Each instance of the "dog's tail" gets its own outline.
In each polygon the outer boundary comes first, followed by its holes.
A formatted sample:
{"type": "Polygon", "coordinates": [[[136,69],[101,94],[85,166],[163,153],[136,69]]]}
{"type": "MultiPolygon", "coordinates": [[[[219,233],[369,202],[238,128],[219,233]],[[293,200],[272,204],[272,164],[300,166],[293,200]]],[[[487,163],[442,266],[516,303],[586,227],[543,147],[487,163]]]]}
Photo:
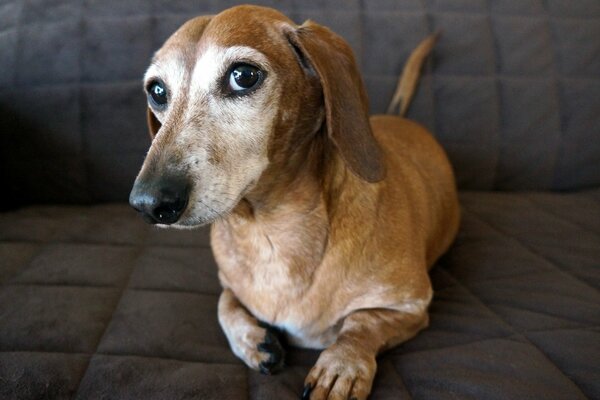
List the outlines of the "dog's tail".
{"type": "Polygon", "coordinates": [[[431,51],[440,36],[439,30],[425,39],[413,50],[406,63],[400,76],[396,90],[387,110],[387,114],[392,114],[395,108],[399,106],[399,115],[404,116],[407,110],[413,96],[418,83],[422,66],[425,60],[431,51]]]}

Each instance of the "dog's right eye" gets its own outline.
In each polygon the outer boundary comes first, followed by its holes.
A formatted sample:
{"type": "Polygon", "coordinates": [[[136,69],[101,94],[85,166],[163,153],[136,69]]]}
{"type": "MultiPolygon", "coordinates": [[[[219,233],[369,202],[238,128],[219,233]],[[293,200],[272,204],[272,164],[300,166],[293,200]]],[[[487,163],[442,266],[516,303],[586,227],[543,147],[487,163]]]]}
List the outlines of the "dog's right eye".
{"type": "Polygon", "coordinates": [[[264,74],[262,70],[252,65],[243,63],[237,63],[230,70],[227,84],[228,86],[227,91],[238,96],[246,94],[258,87],[264,78],[264,74]]]}
{"type": "Polygon", "coordinates": [[[158,107],[163,107],[167,102],[167,90],[164,84],[160,81],[152,81],[148,86],[148,90],[149,96],[152,102],[158,107]]]}

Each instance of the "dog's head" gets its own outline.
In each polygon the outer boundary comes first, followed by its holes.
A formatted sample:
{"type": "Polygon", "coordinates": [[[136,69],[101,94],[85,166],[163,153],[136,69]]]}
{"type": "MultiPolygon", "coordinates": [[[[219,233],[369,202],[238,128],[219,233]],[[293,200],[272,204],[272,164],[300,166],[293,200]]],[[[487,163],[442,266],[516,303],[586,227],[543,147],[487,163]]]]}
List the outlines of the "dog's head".
{"type": "Polygon", "coordinates": [[[148,122],[152,143],[130,195],[130,204],[143,214],[148,222],[182,227],[206,224],[231,211],[240,200],[259,187],[266,176],[285,173],[287,164],[303,156],[303,149],[323,131],[352,173],[370,182],[381,180],[384,172],[379,149],[370,130],[366,93],[350,48],[341,38],[322,26],[309,22],[299,26],[274,10],[251,6],[239,6],[212,17],[199,17],[189,21],[173,34],[156,54],[145,75],[145,87],[148,99],[148,122]]]}

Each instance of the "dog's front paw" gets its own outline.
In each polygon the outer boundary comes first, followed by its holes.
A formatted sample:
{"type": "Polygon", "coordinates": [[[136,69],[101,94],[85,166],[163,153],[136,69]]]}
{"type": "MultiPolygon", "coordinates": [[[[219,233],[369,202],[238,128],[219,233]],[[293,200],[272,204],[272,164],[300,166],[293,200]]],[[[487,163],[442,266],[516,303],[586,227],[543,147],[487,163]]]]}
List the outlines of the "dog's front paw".
{"type": "Polygon", "coordinates": [[[230,342],[232,349],[236,355],[240,358],[251,368],[259,371],[264,374],[273,374],[278,372],[283,368],[285,352],[278,338],[275,330],[269,327],[262,327],[254,326],[252,329],[239,335],[233,342],[230,342]]]}
{"type": "Polygon", "coordinates": [[[316,364],[311,370],[306,378],[302,400],[361,400],[366,399],[371,389],[376,370],[376,363],[375,356],[367,354],[360,349],[347,345],[335,344],[322,352],[316,364]]]}
{"type": "Polygon", "coordinates": [[[285,353],[283,348],[274,330],[268,327],[263,341],[257,345],[257,350],[264,355],[268,355],[267,359],[260,362],[259,367],[260,372],[268,375],[276,373],[283,369],[285,353]]]}

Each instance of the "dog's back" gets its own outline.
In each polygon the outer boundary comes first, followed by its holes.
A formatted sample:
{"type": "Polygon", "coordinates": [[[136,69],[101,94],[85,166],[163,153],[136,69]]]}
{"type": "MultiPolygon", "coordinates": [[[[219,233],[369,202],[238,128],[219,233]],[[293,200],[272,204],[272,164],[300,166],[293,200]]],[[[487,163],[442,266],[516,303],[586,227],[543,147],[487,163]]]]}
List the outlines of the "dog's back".
{"type": "MultiPolygon", "coordinates": [[[[425,235],[427,267],[431,267],[437,258],[446,251],[454,238],[458,229],[460,215],[453,171],[444,150],[426,129],[417,123],[407,119],[388,115],[372,116],[370,121],[375,136],[385,155],[387,171],[385,196],[390,196],[396,208],[403,204],[398,203],[398,198],[406,198],[408,204],[404,204],[416,213],[421,213],[425,221],[419,219],[427,229],[425,235]]],[[[398,211],[390,209],[391,214],[398,211]]]]}

